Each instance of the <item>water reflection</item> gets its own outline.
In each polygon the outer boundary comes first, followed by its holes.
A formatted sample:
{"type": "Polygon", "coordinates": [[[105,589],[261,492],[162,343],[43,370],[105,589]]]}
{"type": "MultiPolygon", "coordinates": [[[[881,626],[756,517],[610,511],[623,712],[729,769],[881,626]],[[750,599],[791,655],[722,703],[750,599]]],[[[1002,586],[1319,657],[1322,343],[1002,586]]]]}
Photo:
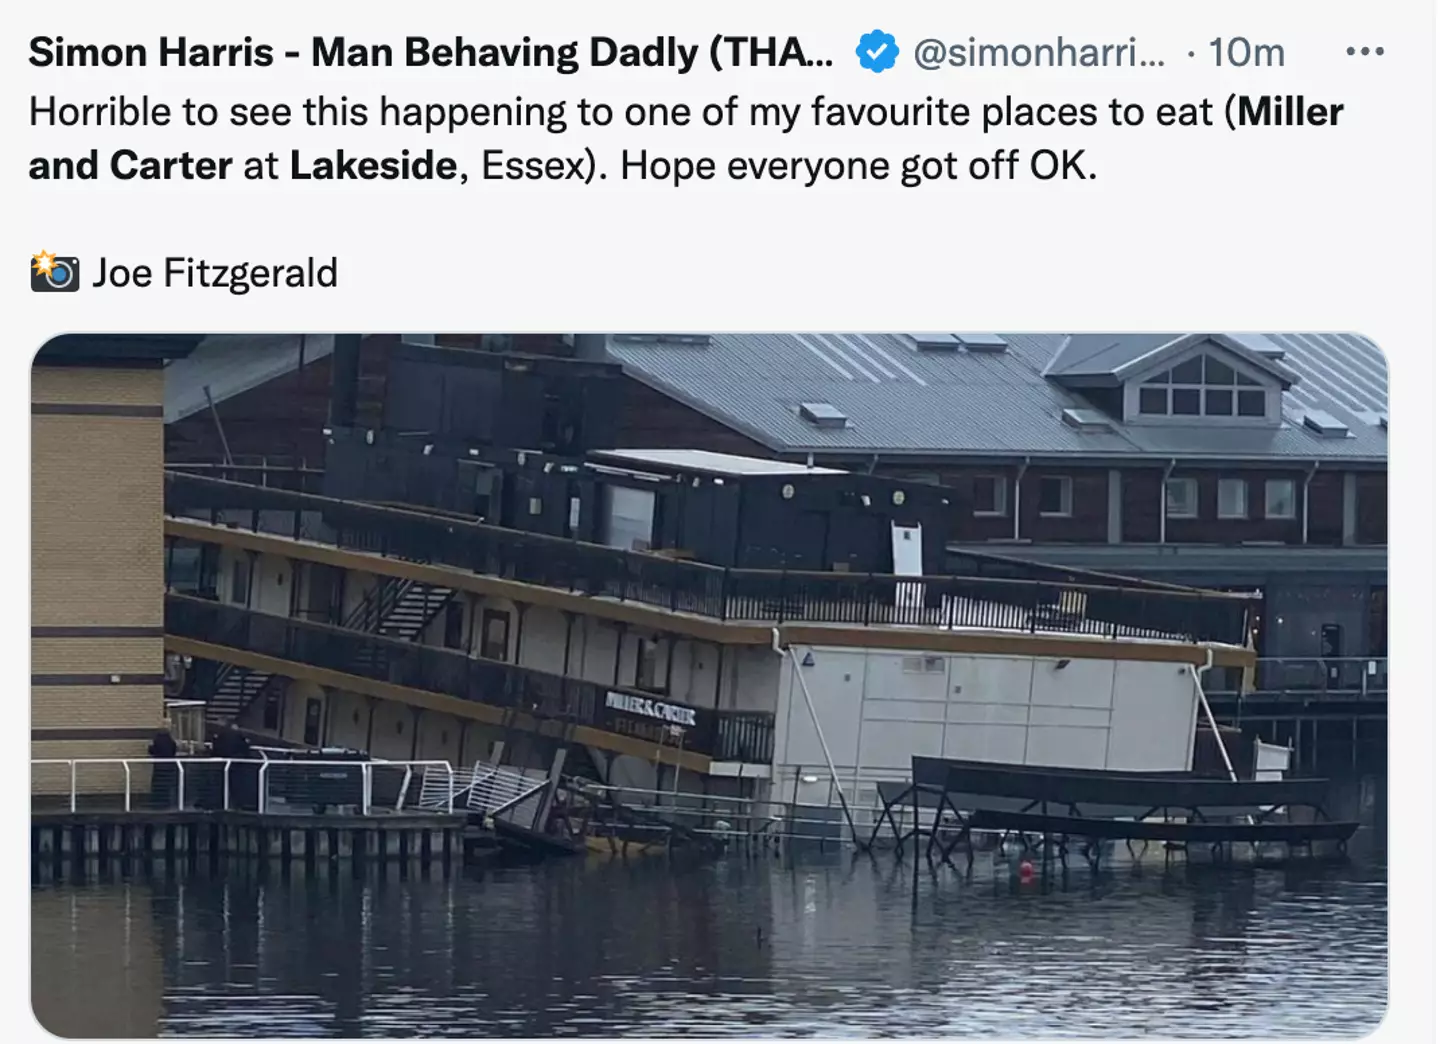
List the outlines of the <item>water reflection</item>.
{"type": "Polygon", "coordinates": [[[33,898],[35,1006],[48,1028],[67,1035],[388,1036],[706,1035],[1360,1035],[1383,1015],[1386,984],[1384,867],[1373,858],[1303,871],[1145,868],[1023,885],[1003,869],[978,865],[971,880],[947,869],[913,883],[909,866],[828,856],[795,864],[728,862],[679,869],[660,860],[500,870],[456,880],[232,874],[227,880],[159,876],[36,885],[33,898]]]}

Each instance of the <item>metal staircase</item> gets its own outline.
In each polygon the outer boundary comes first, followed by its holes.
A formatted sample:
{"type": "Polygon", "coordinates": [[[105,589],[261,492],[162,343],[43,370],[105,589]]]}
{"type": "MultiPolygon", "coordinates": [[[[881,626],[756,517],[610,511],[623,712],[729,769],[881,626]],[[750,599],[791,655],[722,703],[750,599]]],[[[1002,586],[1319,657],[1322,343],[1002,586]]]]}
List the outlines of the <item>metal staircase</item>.
{"type": "Polygon", "coordinates": [[[375,632],[383,636],[406,641],[416,640],[424,630],[443,610],[455,593],[452,588],[429,585],[415,581],[391,579],[385,582],[395,585],[399,590],[388,599],[388,609],[381,618],[375,632]]]}
{"type": "MultiPolygon", "coordinates": [[[[398,578],[382,578],[377,586],[351,614],[344,625],[347,629],[364,631],[394,640],[416,641],[449,603],[455,594],[454,589],[398,578]]],[[[388,665],[388,654],[380,645],[368,647],[359,659],[362,666],[383,671],[388,665]]]]}
{"type": "Polygon", "coordinates": [[[205,708],[206,725],[210,728],[221,728],[235,720],[278,679],[277,675],[223,663],[218,669],[214,688],[205,708]]]}
{"type": "MultiPolygon", "coordinates": [[[[454,589],[397,578],[381,578],[377,585],[341,624],[346,629],[372,633],[391,639],[415,641],[453,598],[454,589]]],[[[207,728],[217,729],[237,720],[280,676],[228,664],[220,666],[206,709],[207,728]]],[[[357,661],[357,665],[384,670],[388,667],[387,653],[378,645],[371,645],[357,661]]]]}

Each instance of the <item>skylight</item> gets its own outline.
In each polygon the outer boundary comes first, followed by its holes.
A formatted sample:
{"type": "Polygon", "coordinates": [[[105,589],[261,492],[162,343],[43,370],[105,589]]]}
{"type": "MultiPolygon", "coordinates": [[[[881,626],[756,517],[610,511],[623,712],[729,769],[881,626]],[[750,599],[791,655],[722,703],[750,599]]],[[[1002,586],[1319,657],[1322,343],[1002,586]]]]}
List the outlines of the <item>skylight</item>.
{"type": "Polygon", "coordinates": [[[848,417],[831,404],[824,402],[816,403],[801,403],[799,408],[801,417],[812,424],[823,429],[844,429],[848,423],[848,417]]]}
{"type": "Polygon", "coordinates": [[[961,333],[954,335],[967,351],[979,353],[998,353],[1007,351],[1008,344],[1003,338],[996,334],[990,333],[961,333]]]}
{"type": "Polygon", "coordinates": [[[1347,438],[1350,433],[1346,425],[1328,413],[1318,410],[1306,410],[1303,416],[1303,423],[1306,429],[1325,438],[1347,438]]]}
{"type": "Polygon", "coordinates": [[[649,333],[612,334],[611,340],[618,343],[645,345],[663,345],[697,347],[708,347],[711,341],[710,334],[671,334],[649,333]]]}
{"type": "Polygon", "coordinates": [[[1077,408],[1067,408],[1062,411],[1062,416],[1065,422],[1072,427],[1083,432],[1095,433],[1112,431],[1113,427],[1109,417],[1101,411],[1093,409],[1077,408]]]}
{"type": "Polygon", "coordinates": [[[957,351],[960,346],[960,339],[953,333],[906,333],[915,342],[916,348],[922,351],[957,351]]]}

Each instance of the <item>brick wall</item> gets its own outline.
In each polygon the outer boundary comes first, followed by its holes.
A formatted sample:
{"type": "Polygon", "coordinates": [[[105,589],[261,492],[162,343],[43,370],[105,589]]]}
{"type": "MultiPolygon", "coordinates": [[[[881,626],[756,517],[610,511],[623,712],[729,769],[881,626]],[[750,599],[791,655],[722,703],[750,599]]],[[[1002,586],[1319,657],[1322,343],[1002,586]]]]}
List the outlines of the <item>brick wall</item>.
{"type": "MultiPolygon", "coordinates": [[[[163,538],[162,530],[163,370],[155,368],[36,367],[32,372],[32,755],[37,758],[143,756],[150,736],[159,727],[163,710],[163,538]]],[[[33,784],[38,792],[68,785],[68,773],[37,767],[33,784]]],[[[116,781],[101,778],[106,770],[92,769],[81,782],[82,789],[103,789],[116,781]]]]}

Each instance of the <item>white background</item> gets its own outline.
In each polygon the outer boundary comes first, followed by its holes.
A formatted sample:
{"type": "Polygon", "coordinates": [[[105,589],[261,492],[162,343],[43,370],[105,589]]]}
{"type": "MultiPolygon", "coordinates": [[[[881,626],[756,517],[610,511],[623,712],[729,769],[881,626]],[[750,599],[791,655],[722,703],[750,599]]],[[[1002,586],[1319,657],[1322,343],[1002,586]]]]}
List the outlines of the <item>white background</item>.
{"type": "MultiPolygon", "coordinates": [[[[1435,117],[1433,5],[1426,3],[1039,3],[862,5],[838,2],[623,4],[94,3],[8,6],[0,145],[11,278],[4,283],[7,475],[15,510],[3,518],[16,581],[25,574],[26,390],[30,354],[51,334],[70,331],[474,331],[920,329],[1358,331],[1376,340],[1392,363],[1392,639],[1394,789],[1392,1013],[1385,1037],[1424,1033],[1416,1019],[1433,1012],[1434,838],[1435,117]],[[590,97],[611,102],[761,100],[921,101],[928,94],[979,104],[1009,94],[1033,101],[1222,101],[1231,91],[1294,94],[1347,106],[1336,129],[1096,129],[776,132],[703,129],[584,131],[555,136],[534,129],[425,136],[416,131],[30,130],[31,93],[83,102],[116,94],[298,102],[306,94],[478,101],[590,97]],[[1085,148],[1096,181],[885,185],[739,186],[723,180],[676,191],[611,179],[590,188],[563,185],[244,182],[43,184],[25,177],[30,157],[126,147],[155,154],[239,155],[300,147],[309,155],[340,147],[369,155],[435,147],[474,171],[482,147],[532,154],[572,153],[587,145],[612,158],[625,146],[676,155],[828,155],[991,154],[999,147],[1085,148]],[[72,42],[238,41],[244,36],[307,52],[310,36],[338,34],[398,44],[407,33],[476,41],[583,40],[594,32],[639,42],[669,33],[704,46],[715,32],[802,37],[810,54],[834,59],[831,69],[730,71],[602,70],[561,77],[548,70],[317,70],[286,60],[269,69],[34,69],[27,63],[31,35],[62,35],[72,42]],[[88,278],[100,257],[159,265],[168,254],[269,262],[338,255],[341,287],[317,292],[124,291],[30,294],[21,279],[20,260],[41,249],[79,256],[88,278]],[[1073,41],[1137,41],[1141,59],[1166,61],[1165,68],[1025,71],[915,69],[908,50],[919,39],[1044,42],[1060,34],[1073,41]],[[1215,69],[1207,43],[1218,35],[1284,45],[1285,69],[1215,69]],[[860,69],[853,52],[861,33],[879,27],[898,37],[900,63],[880,76],[860,69]],[[1345,48],[1380,45],[1385,57],[1346,56],[1345,48]]],[[[26,703],[25,599],[16,588],[9,603],[7,687],[17,708],[26,703]]],[[[8,729],[5,790],[18,853],[24,811],[26,734],[8,729]]],[[[25,908],[19,858],[3,862],[17,926],[25,908]]],[[[7,1005],[28,1006],[24,973],[6,976],[7,1005]]]]}

